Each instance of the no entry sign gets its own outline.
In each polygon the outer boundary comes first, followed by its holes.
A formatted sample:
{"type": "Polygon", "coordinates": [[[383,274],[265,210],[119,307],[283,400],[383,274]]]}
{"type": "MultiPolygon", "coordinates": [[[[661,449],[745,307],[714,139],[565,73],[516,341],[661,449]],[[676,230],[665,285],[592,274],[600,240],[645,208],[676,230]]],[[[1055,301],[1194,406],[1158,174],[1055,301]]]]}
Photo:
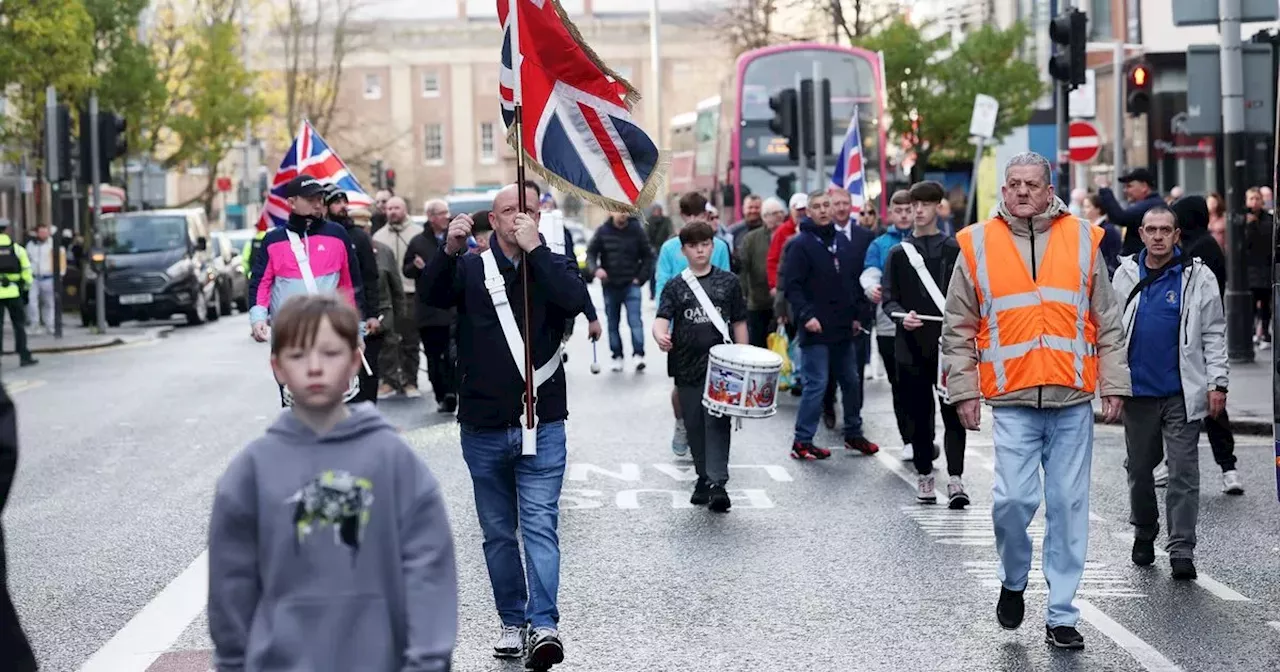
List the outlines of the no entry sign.
{"type": "Polygon", "coordinates": [[[1098,130],[1093,124],[1083,121],[1075,121],[1070,123],[1068,145],[1070,162],[1079,163],[1091,162],[1098,156],[1101,144],[1098,130]]]}

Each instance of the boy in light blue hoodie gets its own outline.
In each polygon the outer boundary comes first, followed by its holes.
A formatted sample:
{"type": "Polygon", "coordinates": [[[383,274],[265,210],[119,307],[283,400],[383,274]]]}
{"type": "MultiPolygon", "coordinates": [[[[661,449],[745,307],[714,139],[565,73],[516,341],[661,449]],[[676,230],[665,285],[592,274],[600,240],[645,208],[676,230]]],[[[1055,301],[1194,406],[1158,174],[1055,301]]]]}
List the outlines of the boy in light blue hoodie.
{"type": "Polygon", "coordinates": [[[444,672],[449,670],[457,632],[457,582],[453,541],[438,481],[371,404],[343,405],[342,396],[360,364],[357,313],[336,297],[316,295],[291,298],[274,318],[271,362],[277,376],[293,395],[294,402],[267,431],[233,459],[217,486],[210,525],[208,618],[217,672],[352,672],[444,672]]]}

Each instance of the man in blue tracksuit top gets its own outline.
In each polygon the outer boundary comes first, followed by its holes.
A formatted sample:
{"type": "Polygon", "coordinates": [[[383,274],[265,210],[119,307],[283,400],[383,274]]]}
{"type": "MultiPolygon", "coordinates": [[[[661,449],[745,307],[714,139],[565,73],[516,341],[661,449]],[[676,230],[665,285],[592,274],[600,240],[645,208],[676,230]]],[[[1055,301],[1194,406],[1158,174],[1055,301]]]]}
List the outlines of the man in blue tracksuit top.
{"type": "Polygon", "coordinates": [[[432,257],[422,272],[421,286],[428,288],[425,303],[438,308],[458,308],[459,421],[463,456],[472,477],[477,512],[484,537],[484,553],[502,629],[493,653],[499,658],[525,658],[526,668],[544,670],[564,659],[557,628],[560,554],[557,530],[560,492],[566,465],[565,420],[568,414],[565,378],[559,351],[567,321],[581,313],[589,296],[575,261],[552,252],[538,235],[539,188],[527,182],[525,211],[518,209],[518,187],[512,184],[498,192],[489,216],[494,232],[489,252],[465,255],[472,224],[469,215],[457,215],[449,226],[442,253],[432,257]],[[524,413],[523,339],[532,338],[535,390],[536,441],[526,442],[522,426],[524,413]],[[529,315],[525,315],[521,263],[529,264],[529,315]],[[521,561],[521,539],[528,566],[521,561]]]}
{"type": "Polygon", "coordinates": [[[858,255],[849,240],[835,230],[830,217],[830,197],[824,190],[809,194],[807,214],[801,221],[797,235],[788,248],[782,263],[785,295],[798,330],[804,385],[791,454],[792,458],[807,460],[827,459],[831,451],[813,444],[829,376],[834,372],[845,401],[843,430],[846,448],[868,454],[877,453],[878,447],[863,437],[858,372],[858,359],[854,341],[855,324],[865,311],[866,300],[859,283],[865,249],[858,255]]]}

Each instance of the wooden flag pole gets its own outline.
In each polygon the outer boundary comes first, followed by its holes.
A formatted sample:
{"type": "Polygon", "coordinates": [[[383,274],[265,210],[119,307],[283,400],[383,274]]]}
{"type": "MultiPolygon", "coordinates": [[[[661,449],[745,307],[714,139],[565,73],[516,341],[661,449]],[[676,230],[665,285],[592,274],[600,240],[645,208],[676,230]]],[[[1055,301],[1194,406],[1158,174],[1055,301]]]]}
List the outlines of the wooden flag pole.
{"type": "MultiPolygon", "coordinates": [[[[521,58],[517,0],[508,0],[508,20],[511,32],[511,54],[513,81],[514,125],[516,133],[516,179],[518,198],[518,213],[526,213],[528,207],[527,198],[525,161],[523,139],[523,119],[521,81],[521,58]]],[[[523,254],[520,270],[523,289],[523,299],[525,332],[523,340],[524,350],[524,380],[525,410],[524,427],[529,430],[535,429],[535,415],[536,403],[534,379],[535,371],[531,343],[533,335],[531,325],[530,271],[527,254],[523,254]]]]}

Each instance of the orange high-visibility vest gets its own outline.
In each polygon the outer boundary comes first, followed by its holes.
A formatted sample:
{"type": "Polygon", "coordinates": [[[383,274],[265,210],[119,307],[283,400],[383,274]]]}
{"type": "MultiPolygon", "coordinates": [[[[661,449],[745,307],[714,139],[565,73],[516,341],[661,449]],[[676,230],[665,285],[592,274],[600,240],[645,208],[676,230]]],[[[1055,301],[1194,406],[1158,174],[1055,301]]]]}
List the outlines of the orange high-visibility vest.
{"type": "Polygon", "coordinates": [[[1089,316],[1095,260],[1105,231],[1071,215],[1062,215],[1055,220],[1048,232],[1049,240],[1043,259],[1038,261],[1034,279],[1027,270],[1007,221],[998,218],[964,229],[956,236],[978,295],[980,320],[977,341],[981,394],[989,399],[1024,389],[1046,385],[1068,387],[1091,393],[1095,391],[1098,377],[1097,328],[1089,316]]]}

